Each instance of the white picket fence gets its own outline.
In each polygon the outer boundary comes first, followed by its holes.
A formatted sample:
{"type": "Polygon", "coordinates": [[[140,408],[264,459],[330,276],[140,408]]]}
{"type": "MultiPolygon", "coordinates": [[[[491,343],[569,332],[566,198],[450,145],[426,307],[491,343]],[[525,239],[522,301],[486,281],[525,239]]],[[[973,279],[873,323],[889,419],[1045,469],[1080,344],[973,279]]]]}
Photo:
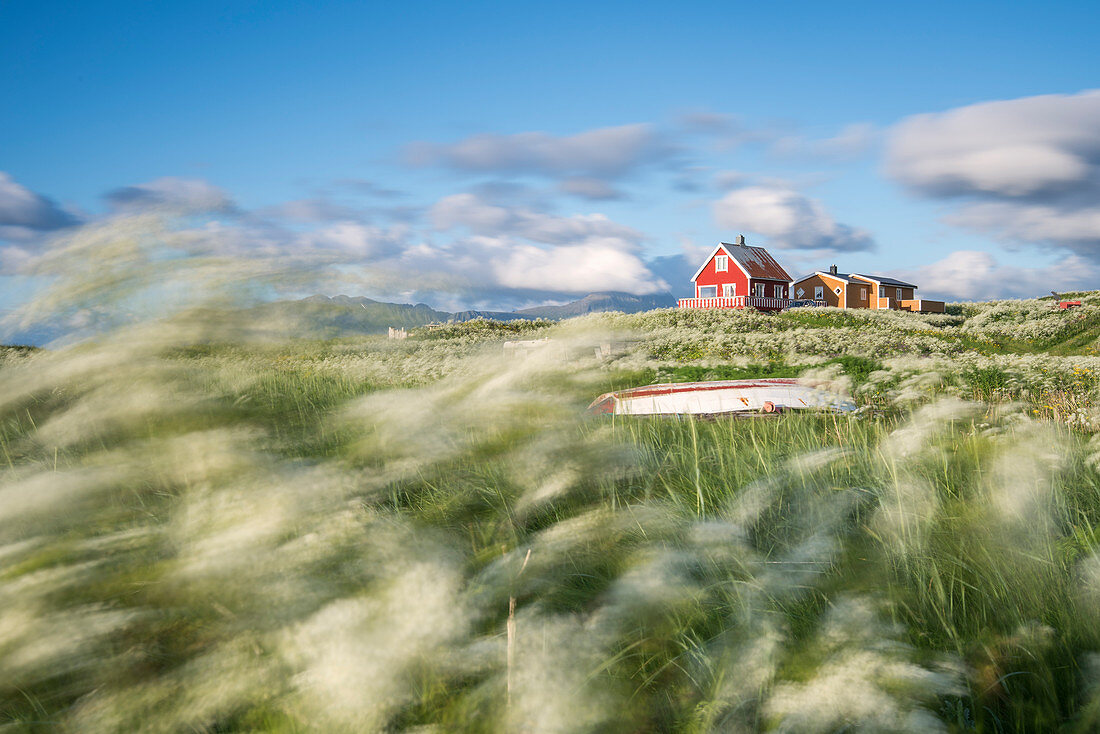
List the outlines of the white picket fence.
{"type": "Polygon", "coordinates": [[[825,300],[818,300],[781,298],[741,295],[743,296],[726,296],[699,298],[686,298],[678,300],[678,308],[716,309],[725,308],[739,309],[748,307],[764,310],[782,310],[796,305],[826,306],[825,300]]]}

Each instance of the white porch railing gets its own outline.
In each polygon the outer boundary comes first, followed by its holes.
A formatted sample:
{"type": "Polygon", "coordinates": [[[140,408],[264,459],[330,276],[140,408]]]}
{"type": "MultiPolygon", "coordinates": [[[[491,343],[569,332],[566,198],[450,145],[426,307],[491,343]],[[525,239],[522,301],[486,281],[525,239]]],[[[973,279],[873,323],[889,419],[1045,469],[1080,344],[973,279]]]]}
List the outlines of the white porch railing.
{"type": "Polygon", "coordinates": [[[727,308],[739,309],[748,307],[766,310],[779,310],[789,308],[793,305],[825,306],[826,302],[822,300],[796,299],[755,296],[725,296],[721,297],[691,298],[678,299],[678,308],[697,308],[704,309],[727,308]]]}
{"type": "Polygon", "coordinates": [[[745,308],[745,296],[720,296],[721,297],[686,298],[678,300],[678,307],[683,308],[700,308],[704,309],[723,308],[745,308]]]}

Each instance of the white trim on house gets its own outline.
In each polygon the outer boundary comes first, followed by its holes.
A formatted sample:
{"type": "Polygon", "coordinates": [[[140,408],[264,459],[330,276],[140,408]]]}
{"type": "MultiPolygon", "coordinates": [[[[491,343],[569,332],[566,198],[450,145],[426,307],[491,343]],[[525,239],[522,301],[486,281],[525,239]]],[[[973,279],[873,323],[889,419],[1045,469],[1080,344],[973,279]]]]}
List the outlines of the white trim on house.
{"type": "Polygon", "coordinates": [[[799,283],[815,276],[820,276],[830,278],[842,283],[847,284],[852,283],[851,276],[845,277],[825,271],[815,271],[792,281],[792,284],[799,283]]]}
{"type": "MultiPolygon", "coordinates": [[[[719,251],[725,251],[723,246],[721,243],[714,248],[708,256],[704,259],[703,263],[691,278],[692,283],[696,282],[698,278],[709,263],[719,251]]],[[[730,254],[726,251],[727,256],[730,254]]]]}
{"type": "Polygon", "coordinates": [[[752,277],[736,258],[732,256],[725,246],[726,243],[719,243],[711,252],[700,267],[691,278],[691,282],[695,283],[706,267],[719,251],[724,251],[726,255],[744,274],[751,282],[752,277]]]}

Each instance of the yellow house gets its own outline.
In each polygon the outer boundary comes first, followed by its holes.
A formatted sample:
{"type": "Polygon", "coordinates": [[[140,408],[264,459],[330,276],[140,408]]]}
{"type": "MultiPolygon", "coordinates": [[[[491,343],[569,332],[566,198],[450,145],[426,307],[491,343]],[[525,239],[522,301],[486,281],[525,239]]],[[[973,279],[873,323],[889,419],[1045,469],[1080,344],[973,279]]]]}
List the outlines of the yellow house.
{"type": "Polygon", "coordinates": [[[832,265],[828,271],[816,271],[793,281],[790,288],[792,298],[823,300],[830,306],[845,308],[890,309],[917,312],[944,313],[945,302],[920,299],[915,298],[916,285],[886,276],[839,272],[836,265],[832,265]]]}
{"type": "Polygon", "coordinates": [[[872,301],[871,296],[874,286],[866,281],[860,280],[850,274],[838,272],[837,266],[833,265],[826,271],[816,271],[793,281],[791,287],[791,297],[800,300],[824,301],[826,305],[841,308],[870,308],[872,301]]]}

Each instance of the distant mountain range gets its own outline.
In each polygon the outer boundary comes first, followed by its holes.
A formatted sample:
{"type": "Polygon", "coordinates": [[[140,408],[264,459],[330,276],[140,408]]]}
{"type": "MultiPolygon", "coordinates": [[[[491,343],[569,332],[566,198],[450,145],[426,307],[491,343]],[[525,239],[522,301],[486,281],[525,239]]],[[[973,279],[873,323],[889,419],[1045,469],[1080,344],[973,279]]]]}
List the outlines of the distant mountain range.
{"type": "MultiPolygon", "coordinates": [[[[599,292],[562,305],[533,307],[510,312],[471,310],[452,313],[436,310],[425,304],[402,304],[385,302],[363,297],[314,295],[300,300],[267,302],[245,310],[246,318],[260,330],[277,334],[291,334],[321,339],[362,334],[386,333],[389,327],[411,328],[432,323],[461,322],[482,318],[498,320],[539,319],[559,320],[594,312],[619,311],[631,313],[676,305],[676,299],[669,293],[641,296],[618,292],[599,292]]],[[[61,326],[53,325],[7,335],[3,342],[41,346],[67,335],[68,330],[61,326]]],[[[224,312],[206,311],[202,317],[219,323],[224,312]]]]}
{"type": "Polygon", "coordinates": [[[509,312],[473,310],[454,312],[438,311],[425,304],[400,304],[384,302],[364,297],[337,296],[333,297],[318,295],[295,301],[278,301],[257,306],[250,310],[259,320],[275,320],[299,333],[306,333],[319,338],[386,332],[389,327],[413,328],[431,323],[462,322],[481,318],[505,321],[523,319],[540,319],[558,320],[595,312],[620,311],[630,313],[674,306],[677,300],[669,293],[641,296],[618,292],[603,292],[590,294],[578,300],[559,305],[534,307],[509,312]]]}
{"type": "Polygon", "coordinates": [[[667,292],[654,295],[639,296],[620,292],[599,292],[590,294],[578,300],[556,306],[544,306],[520,310],[513,313],[518,315],[557,320],[595,312],[619,311],[626,313],[632,313],[677,306],[677,298],[667,292]]]}

